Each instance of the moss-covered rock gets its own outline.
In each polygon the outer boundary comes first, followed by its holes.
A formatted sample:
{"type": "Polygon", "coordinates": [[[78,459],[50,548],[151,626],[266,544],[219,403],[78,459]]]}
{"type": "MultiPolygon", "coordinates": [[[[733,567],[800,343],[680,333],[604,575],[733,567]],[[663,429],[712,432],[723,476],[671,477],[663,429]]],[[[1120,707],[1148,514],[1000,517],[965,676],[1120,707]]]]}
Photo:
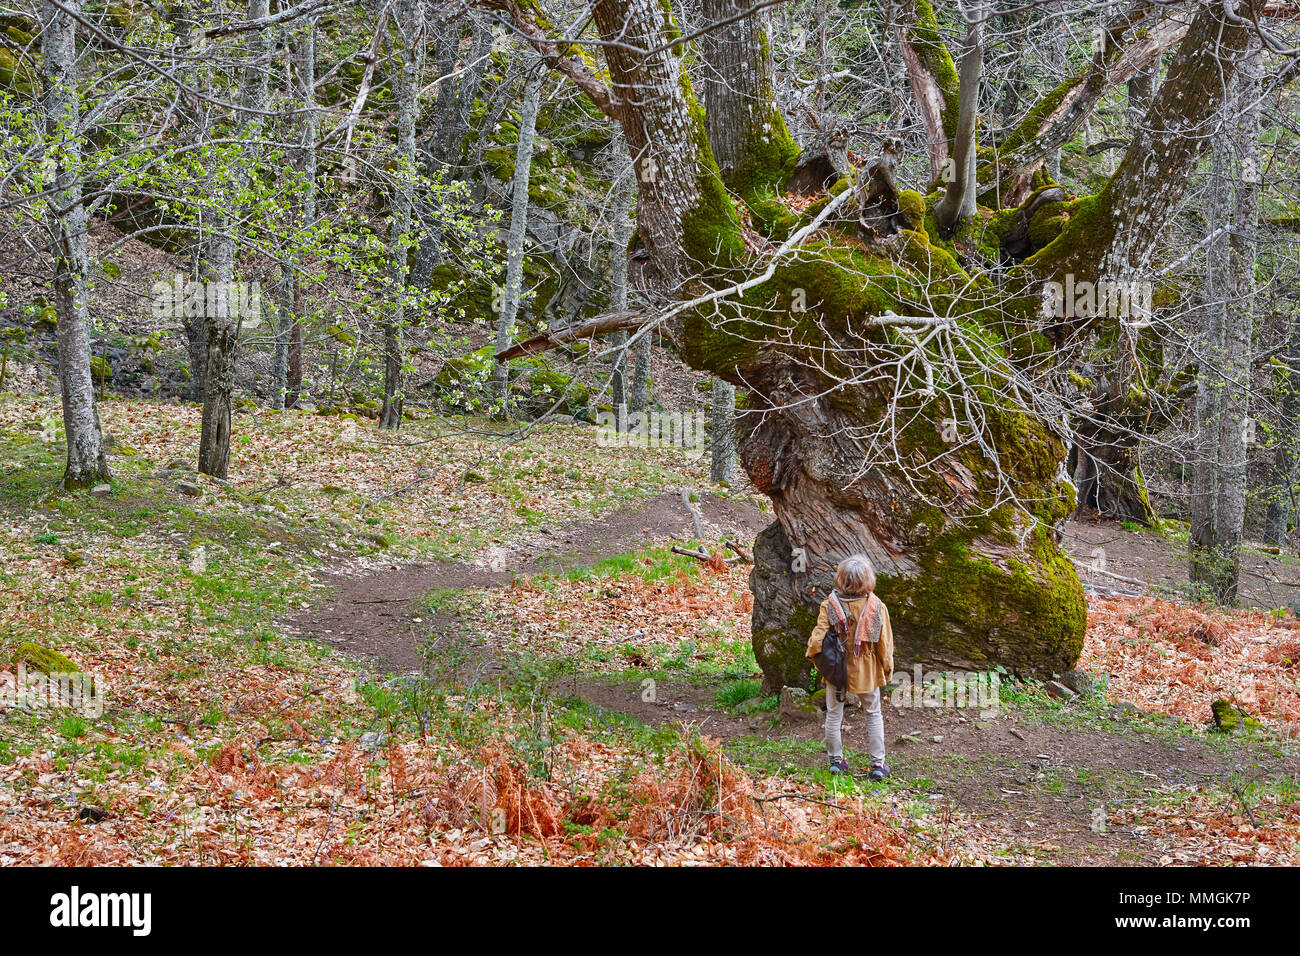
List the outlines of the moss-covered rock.
{"type": "Polygon", "coordinates": [[[482,387],[491,375],[493,356],[493,346],[487,346],[466,355],[448,358],[434,378],[433,385],[453,403],[459,403],[459,396],[482,387]]]}
{"type": "Polygon", "coordinates": [[[12,655],[13,664],[25,663],[28,667],[45,674],[71,674],[80,672],[80,668],[74,661],[60,653],[33,642],[23,642],[12,655]]]}
{"type": "MultiPolygon", "coordinates": [[[[804,689],[799,687],[786,686],[781,689],[778,711],[782,718],[797,722],[819,720],[822,714],[822,709],[817,706],[816,699],[804,689]]],[[[822,697],[824,708],[824,693],[822,697]]]]}
{"type": "MultiPolygon", "coordinates": [[[[541,416],[553,410],[573,415],[585,414],[592,399],[591,389],[571,376],[547,364],[543,357],[520,360],[512,363],[511,394],[516,410],[530,417],[541,416]]],[[[480,411],[491,405],[491,383],[494,367],[494,353],[491,345],[474,352],[447,359],[433,380],[433,388],[448,405],[467,411],[480,411]]]]}
{"type": "Polygon", "coordinates": [[[512,384],[520,408],[531,417],[544,415],[553,410],[574,415],[586,411],[592,400],[591,390],[571,376],[541,364],[525,364],[519,379],[512,384]]]}
{"type": "Polygon", "coordinates": [[[1233,733],[1241,731],[1252,732],[1258,732],[1264,729],[1263,725],[1229,700],[1217,699],[1211,705],[1213,730],[1222,733],[1233,733]]]}
{"type": "Polygon", "coordinates": [[[926,205],[924,197],[916,190],[901,190],[898,197],[899,215],[909,230],[919,230],[923,228],[926,212],[926,205]]]}
{"type": "Polygon", "coordinates": [[[0,91],[29,95],[35,95],[37,88],[36,76],[26,60],[15,57],[10,50],[0,47],[0,91]]]}

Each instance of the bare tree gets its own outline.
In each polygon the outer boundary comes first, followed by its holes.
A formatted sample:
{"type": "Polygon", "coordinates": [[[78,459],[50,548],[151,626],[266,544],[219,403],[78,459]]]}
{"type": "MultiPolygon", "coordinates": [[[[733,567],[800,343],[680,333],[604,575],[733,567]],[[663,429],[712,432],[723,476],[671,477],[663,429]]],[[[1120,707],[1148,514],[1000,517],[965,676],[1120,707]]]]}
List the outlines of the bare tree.
{"type": "Polygon", "coordinates": [[[1261,50],[1256,43],[1229,84],[1230,92],[1224,103],[1223,128],[1214,140],[1210,227],[1231,224],[1211,250],[1206,287],[1207,298],[1205,339],[1197,396],[1197,456],[1193,461],[1195,491],[1192,511],[1191,580],[1205,587],[1215,600],[1225,604],[1236,603],[1246,505],[1247,444],[1250,434],[1249,410],[1260,167],[1259,158],[1259,108],[1262,75],[1261,50]]]}
{"type": "Polygon", "coordinates": [[[406,311],[409,251],[414,243],[411,237],[415,188],[416,154],[415,131],[420,79],[426,35],[422,4],[416,0],[396,0],[393,20],[398,39],[398,61],[396,73],[396,90],[397,130],[396,157],[400,170],[394,187],[389,218],[390,265],[388,278],[391,300],[383,326],[384,358],[383,400],[379,423],[381,428],[397,429],[402,422],[404,360],[402,340],[406,311]]]}
{"type": "MultiPolygon", "coordinates": [[[[222,479],[229,472],[232,409],[236,372],[235,363],[241,317],[234,291],[241,214],[239,194],[251,184],[257,166],[275,47],[275,31],[267,29],[254,34],[251,52],[242,71],[243,105],[237,124],[242,127],[248,143],[242,155],[231,155],[225,183],[228,190],[216,216],[208,279],[214,285],[208,300],[216,305],[206,316],[207,350],[204,380],[198,471],[222,479]]],[[[267,17],[269,12],[269,0],[248,0],[247,12],[250,22],[267,17]]]]}
{"type": "MultiPolygon", "coordinates": [[[[299,145],[294,157],[296,170],[302,180],[302,193],[296,208],[296,232],[310,231],[315,227],[317,215],[317,184],[316,47],[316,17],[307,17],[299,29],[296,59],[292,54],[288,27],[285,34],[286,76],[286,99],[299,104],[301,110],[296,121],[299,128],[299,145]]],[[[298,259],[295,253],[295,244],[291,241],[282,252],[281,296],[272,367],[272,405],[276,408],[294,407],[302,381],[302,297],[299,292],[298,259]]]]}
{"type": "Polygon", "coordinates": [[[57,314],[59,369],[67,458],[62,484],[66,489],[85,488],[111,476],[94,393],[90,362],[88,257],[86,247],[88,216],[83,199],[81,142],[83,134],[79,101],[76,39],[80,5],[76,0],[56,4],[47,0],[40,7],[42,70],[44,102],[45,161],[52,179],[46,205],[46,223],[54,255],[54,301],[57,314]]]}
{"type": "MultiPolygon", "coordinates": [[[[500,308],[496,331],[496,352],[502,352],[510,345],[522,297],[524,248],[529,213],[529,184],[541,90],[546,75],[538,63],[527,69],[516,144],[514,174],[511,186],[511,214],[506,243],[507,247],[506,277],[500,296],[500,308]]],[[[495,401],[504,409],[508,397],[509,367],[507,362],[498,360],[494,369],[493,388],[495,401]]]]}

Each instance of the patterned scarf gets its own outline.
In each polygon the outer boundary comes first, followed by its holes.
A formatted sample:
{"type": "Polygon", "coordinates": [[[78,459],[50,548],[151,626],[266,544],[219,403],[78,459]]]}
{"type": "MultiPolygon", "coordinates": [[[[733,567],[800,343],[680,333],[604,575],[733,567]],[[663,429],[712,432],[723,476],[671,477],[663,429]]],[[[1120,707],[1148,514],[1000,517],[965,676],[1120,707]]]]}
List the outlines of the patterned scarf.
{"type": "MultiPolygon", "coordinates": [[[[880,600],[873,593],[868,596],[866,606],[856,623],[854,638],[855,654],[858,646],[864,643],[878,643],[883,625],[883,616],[880,612],[881,604],[880,600]],[[866,628],[864,637],[864,622],[869,620],[870,624],[866,628]]],[[[848,618],[847,613],[837,593],[832,591],[830,597],[830,607],[837,620],[837,630],[841,635],[848,634],[848,618]]]]}

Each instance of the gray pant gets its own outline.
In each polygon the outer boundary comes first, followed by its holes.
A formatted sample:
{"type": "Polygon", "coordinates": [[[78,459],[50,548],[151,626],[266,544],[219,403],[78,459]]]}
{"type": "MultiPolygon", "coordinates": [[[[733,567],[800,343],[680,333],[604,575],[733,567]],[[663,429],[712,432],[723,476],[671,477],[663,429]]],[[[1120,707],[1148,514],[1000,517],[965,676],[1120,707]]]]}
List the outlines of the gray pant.
{"type": "MultiPolygon", "coordinates": [[[[862,704],[867,728],[867,748],[874,764],[883,764],[885,757],[884,734],[880,689],[868,693],[857,695],[862,704]]],[[[828,687],[826,697],[827,710],[825,725],[825,740],[828,757],[842,757],[841,729],[847,701],[838,701],[835,689],[828,687]]]]}

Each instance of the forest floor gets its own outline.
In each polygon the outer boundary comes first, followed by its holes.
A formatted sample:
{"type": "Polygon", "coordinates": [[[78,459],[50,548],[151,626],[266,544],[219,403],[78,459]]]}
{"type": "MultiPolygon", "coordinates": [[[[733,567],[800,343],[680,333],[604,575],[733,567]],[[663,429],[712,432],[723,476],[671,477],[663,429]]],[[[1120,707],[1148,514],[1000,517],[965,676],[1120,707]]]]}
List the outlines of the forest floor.
{"type": "MultiPolygon", "coordinates": [[[[591,570],[605,568],[649,542],[686,544],[696,538],[693,520],[678,496],[666,493],[590,521],[578,521],[497,554],[505,570],[445,561],[330,576],[328,601],[292,618],[291,629],[371,660],[379,672],[436,672],[443,681],[494,680],[510,671],[509,657],[532,653],[549,663],[577,664],[577,673],[554,667],[546,691],[567,705],[616,714],[653,727],[681,725],[718,740],[739,765],[768,772],[815,776],[825,762],[815,715],[773,714],[774,700],[761,700],[757,671],[731,680],[707,654],[656,666],[656,627],[641,628],[634,609],[651,606],[658,594],[641,596],[639,582],[597,573],[610,587],[586,588],[591,570]],[[575,577],[585,585],[566,594],[534,579],[575,577]]],[[[1228,783],[1229,791],[1296,777],[1300,761],[1292,750],[1262,741],[1230,747],[1165,713],[1116,707],[1100,696],[1061,706],[1032,686],[1012,686],[1010,698],[990,708],[886,707],[894,785],[941,808],[948,804],[966,811],[985,833],[1044,862],[1129,863],[1179,860],[1181,852],[1121,809],[1135,802],[1158,802],[1199,779],[1228,783]]],[[[756,506],[704,494],[697,505],[710,540],[749,540],[771,520],[756,506]]],[[[1069,531],[1085,542],[1104,540],[1129,573],[1158,567],[1173,579],[1171,548],[1157,537],[1118,531],[1096,539],[1092,527],[1069,531]]],[[[743,568],[722,574],[724,593],[700,585],[686,592],[687,604],[709,618],[748,614],[743,568]]],[[[850,753],[865,745],[865,727],[850,717],[844,736],[850,753]]],[[[1240,817],[1241,807],[1222,808],[1240,817]]]]}
{"type": "MultiPolygon", "coordinates": [[[[829,776],[815,714],[781,713],[777,698],[763,695],[750,647],[745,565],[715,571],[668,549],[701,539],[681,492],[699,513],[707,546],[731,535],[747,543],[772,518],[756,496],[707,484],[707,462],[664,449],[601,448],[589,427],[546,425],[507,438],[492,423],[416,421],[396,437],[380,435],[366,421],[253,411],[237,415],[230,482],[216,482],[191,473],[199,419],[193,406],[106,401],[101,412],[114,441],[112,490],[102,497],[52,494],[61,462],[53,402],[0,397],[0,661],[29,640],[66,654],[108,687],[103,715],[0,705],[0,862],[297,863],[1001,863],[1088,864],[1275,863],[1300,861],[1299,630],[1289,601],[1300,564],[1291,554],[1250,550],[1245,598],[1259,609],[1223,613],[1187,603],[1178,530],[1136,533],[1103,523],[1071,523],[1065,539],[1093,590],[1083,666],[1098,680],[1096,693],[1062,702],[1036,682],[1005,678],[985,708],[885,706],[892,779],[884,784],[829,776]],[[1265,725],[1260,732],[1210,732],[1210,702],[1232,697],[1265,725]],[[1109,575],[1088,574],[1103,547],[1109,575]]],[[[845,737],[851,763],[861,763],[862,721],[850,715],[845,737]]]]}

